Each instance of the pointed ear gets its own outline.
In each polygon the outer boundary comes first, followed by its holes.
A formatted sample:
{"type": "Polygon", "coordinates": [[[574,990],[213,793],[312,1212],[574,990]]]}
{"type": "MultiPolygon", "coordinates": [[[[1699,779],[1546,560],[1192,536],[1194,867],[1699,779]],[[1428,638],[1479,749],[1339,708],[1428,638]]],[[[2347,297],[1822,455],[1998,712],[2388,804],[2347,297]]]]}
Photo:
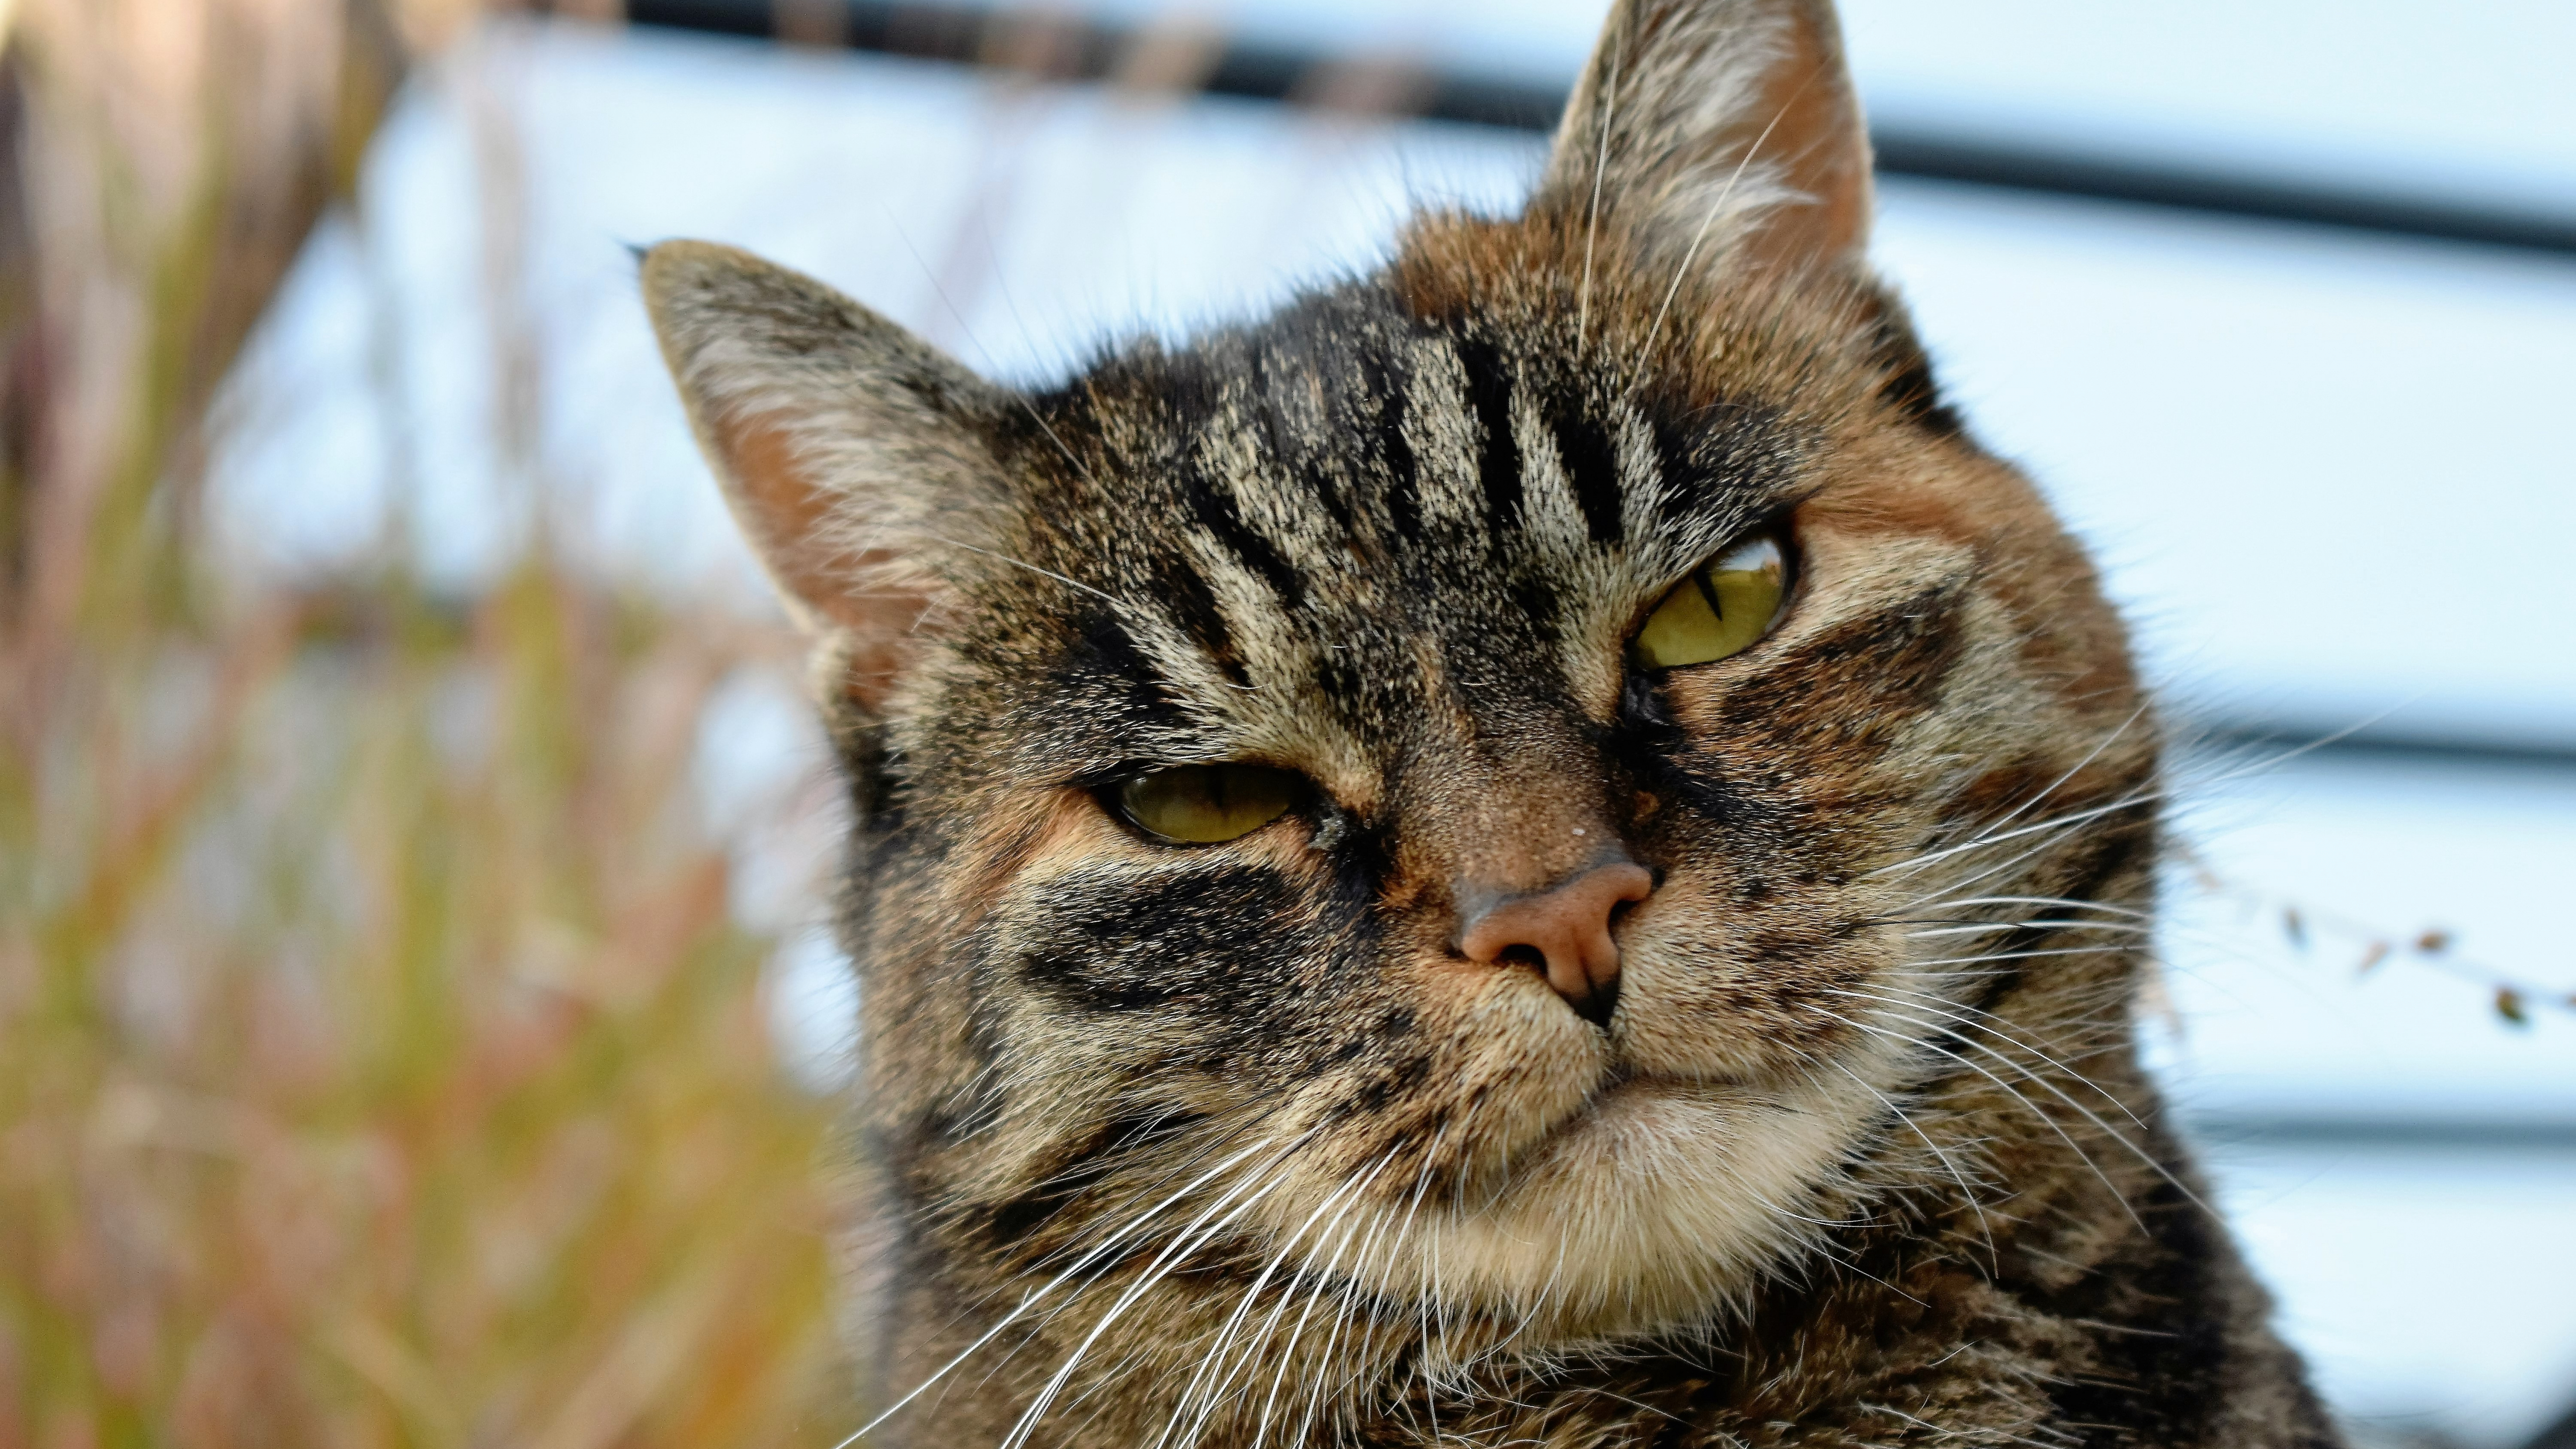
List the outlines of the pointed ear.
{"type": "Polygon", "coordinates": [[[643,296],[694,430],[738,521],[798,623],[838,652],[845,676],[834,685],[873,712],[918,649],[920,629],[949,594],[936,562],[993,517],[1007,494],[989,442],[1013,400],[905,330],[819,282],[732,248],[678,240],[652,248],[641,266],[643,296]]]}
{"type": "Polygon", "coordinates": [[[1830,0],[1618,0],[1564,117],[1534,204],[1590,222],[1598,211],[1669,266],[1820,269],[1857,256],[1865,245],[1871,207],[1871,157],[1830,0]]]}

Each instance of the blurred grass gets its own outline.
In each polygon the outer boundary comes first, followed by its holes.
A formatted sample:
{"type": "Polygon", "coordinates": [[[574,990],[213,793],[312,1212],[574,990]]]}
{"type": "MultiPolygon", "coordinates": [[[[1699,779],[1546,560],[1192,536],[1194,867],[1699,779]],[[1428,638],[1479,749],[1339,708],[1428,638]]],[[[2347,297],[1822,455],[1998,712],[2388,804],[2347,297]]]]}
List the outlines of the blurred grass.
{"type": "Polygon", "coordinates": [[[440,616],[394,579],[368,580],[363,612],[281,599],[222,629],[138,629],[66,670],[34,759],[11,755],[1,831],[11,923],[0,946],[0,1401],[14,1411],[0,1443],[707,1444],[787,1442],[829,1386],[826,1243],[832,1203],[817,1170],[829,1113],[781,1074],[766,1036],[758,976],[769,946],[729,920],[725,855],[695,834],[684,769],[698,711],[727,654],[646,607],[606,600],[538,557],[460,619],[440,616]]]}
{"type": "MultiPolygon", "coordinates": [[[[186,157],[130,155],[136,128],[82,126],[79,46],[123,41],[33,9],[18,23],[55,47],[32,66],[29,173],[105,179],[35,197],[42,299],[74,274],[89,290],[33,322],[11,315],[10,357],[46,363],[10,411],[36,421],[10,440],[9,571],[0,614],[0,1446],[829,1444],[848,1426],[827,1283],[839,1200],[826,1167],[836,1110],[784,1074],[767,1030],[760,971],[775,945],[733,918],[730,841],[713,834],[690,774],[704,710],[720,681],[770,645],[733,625],[628,595],[569,563],[540,535],[477,597],[438,596],[404,570],[399,548],[333,578],[255,581],[211,558],[191,525],[207,398],[300,239],[329,198],[233,173],[264,155],[222,128],[186,157]],[[274,266],[242,265],[240,214],[266,212],[274,266]],[[171,174],[157,209],[135,175],[171,174]],[[64,226],[65,194],[97,214],[64,226]]],[[[346,146],[352,84],[343,76],[320,146],[346,146]]],[[[236,11],[292,25],[292,4],[236,11]]]]}

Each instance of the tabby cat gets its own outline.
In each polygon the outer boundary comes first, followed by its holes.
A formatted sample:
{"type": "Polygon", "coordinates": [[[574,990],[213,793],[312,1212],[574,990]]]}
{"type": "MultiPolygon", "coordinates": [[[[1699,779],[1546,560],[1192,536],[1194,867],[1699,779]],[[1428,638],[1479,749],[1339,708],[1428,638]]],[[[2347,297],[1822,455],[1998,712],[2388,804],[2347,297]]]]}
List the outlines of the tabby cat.
{"type": "Polygon", "coordinates": [[[885,1176],[880,1441],[923,1446],[2326,1446],[2336,1442],[2134,1057],[2131,1014],[2154,911],[2159,740],[2114,611],[2032,485],[1962,431],[1898,302],[1866,266],[1871,157],[1827,0],[1620,0],[1520,216],[1420,215],[1382,269],[1181,349],[1140,341],[1044,393],[996,386],[818,283],[717,245],[672,241],[646,256],[642,283],[668,361],[731,505],[818,648],[817,682],[857,806],[844,927],[863,982],[867,1154],[885,1176]]]}

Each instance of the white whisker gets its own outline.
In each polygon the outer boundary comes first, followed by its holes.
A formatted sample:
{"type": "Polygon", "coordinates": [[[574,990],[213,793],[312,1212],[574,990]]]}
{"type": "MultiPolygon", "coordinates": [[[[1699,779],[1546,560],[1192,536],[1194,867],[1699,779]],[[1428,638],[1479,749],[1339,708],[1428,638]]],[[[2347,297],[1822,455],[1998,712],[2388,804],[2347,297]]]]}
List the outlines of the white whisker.
{"type": "Polygon", "coordinates": [[[1129,1222],[1045,1284],[1025,1295],[1019,1304],[961,1352],[879,1414],[837,1444],[833,1449],[847,1449],[940,1381],[1084,1267],[1110,1252],[1124,1237],[1191,1192],[1269,1144],[1273,1139],[1264,1139],[1229,1158],[1129,1222]]]}
{"type": "Polygon", "coordinates": [[[1802,81],[1747,149],[1705,216],[1676,268],[1673,280],[1638,352],[1641,357],[1649,357],[1660,330],[1709,230],[1723,212],[1735,189],[1774,131],[1790,113],[1812,78],[1802,81]]]}
{"type": "Polygon", "coordinates": [[[1179,1233],[1140,1274],[1101,1317],[1051,1377],[1005,1439],[1000,1449],[1014,1449],[1023,1444],[1093,1345],[1130,1308],[1183,1261],[1282,1184],[1285,1179],[1273,1170],[1309,1138],[1302,1135],[1267,1163],[1230,1188],[1179,1233]],[[1227,1212],[1228,1205],[1266,1175],[1270,1180],[1227,1212]]]}

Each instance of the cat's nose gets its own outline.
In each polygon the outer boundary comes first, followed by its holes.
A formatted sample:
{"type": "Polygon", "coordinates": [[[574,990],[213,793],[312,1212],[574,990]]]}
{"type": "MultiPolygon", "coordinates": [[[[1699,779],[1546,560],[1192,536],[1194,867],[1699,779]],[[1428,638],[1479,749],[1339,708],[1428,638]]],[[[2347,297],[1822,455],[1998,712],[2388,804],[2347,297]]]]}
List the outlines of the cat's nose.
{"type": "Polygon", "coordinates": [[[1490,964],[1521,957],[1541,969],[1550,986],[1580,1014],[1599,1025],[1606,1025],[1616,1000],[1620,954],[1611,930],[1624,906],[1646,900],[1655,888],[1652,874],[1635,863],[1622,859],[1593,865],[1537,892],[1475,900],[1471,891],[1462,891],[1462,927],[1457,949],[1470,960],[1490,964]]]}

